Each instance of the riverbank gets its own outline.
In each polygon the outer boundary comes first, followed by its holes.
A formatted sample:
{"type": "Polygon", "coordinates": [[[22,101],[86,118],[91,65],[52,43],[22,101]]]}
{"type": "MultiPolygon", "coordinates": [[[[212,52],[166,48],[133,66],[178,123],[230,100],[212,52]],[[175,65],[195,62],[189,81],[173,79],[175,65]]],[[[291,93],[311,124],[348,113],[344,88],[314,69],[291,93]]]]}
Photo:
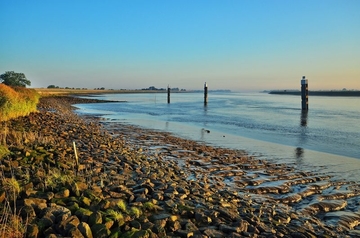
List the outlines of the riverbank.
{"type": "Polygon", "coordinates": [[[170,134],[102,121],[96,118],[73,115],[71,103],[86,103],[86,99],[66,97],[41,98],[38,113],[12,121],[7,125],[10,132],[7,142],[12,153],[1,159],[3,188],[12,177],[20,184],[19,189],[13,194],[3,190],[0,194],[3,215],[6,201],[16,200],[8,205],[17,210],[27,226],[28,237],[52,237],[56,235],[78,237],[220,237],[336,237],[356,236],[360,217],[357,208],[359,201],[359,185],[348,181],[337,181],[325,174],[295,170],[291,165],[275,164],[249,156],[245,152],[213,147],[175,137],[170,134]],[[77,145],[75,154],[73,142],[77,145]]]}

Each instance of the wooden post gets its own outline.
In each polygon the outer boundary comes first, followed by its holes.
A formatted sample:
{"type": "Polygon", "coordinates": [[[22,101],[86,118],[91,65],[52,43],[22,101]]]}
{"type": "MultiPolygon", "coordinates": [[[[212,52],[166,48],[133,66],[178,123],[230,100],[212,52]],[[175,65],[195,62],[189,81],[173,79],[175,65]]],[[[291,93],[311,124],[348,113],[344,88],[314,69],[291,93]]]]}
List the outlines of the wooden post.
{"type": "Polygon", "coordinates": [[[167,93],[167,101],[169,105],[170,102],[170,88],[168,84],[167,93]]]}
{"type": "Polygon", "coordinates": [[[306,77],[304,76],[303,75],[301,82],[301,90],[302,106],[302,110],[308,110],[308,80],[304,78],[306,77]]]}
{"type": "Polygon", "coordinates": [[[208,100],[208,86],[206,82],[205,81],[204,88],[204,104],[206,107],[208,100]]]}
{"type": "Polygon", "coordinates": [[[76,166],[76,170],[79,171],[79,161],[78,157],[77,152],[75,141],[73,141],[73,145],[75,157],[76,166]]]}

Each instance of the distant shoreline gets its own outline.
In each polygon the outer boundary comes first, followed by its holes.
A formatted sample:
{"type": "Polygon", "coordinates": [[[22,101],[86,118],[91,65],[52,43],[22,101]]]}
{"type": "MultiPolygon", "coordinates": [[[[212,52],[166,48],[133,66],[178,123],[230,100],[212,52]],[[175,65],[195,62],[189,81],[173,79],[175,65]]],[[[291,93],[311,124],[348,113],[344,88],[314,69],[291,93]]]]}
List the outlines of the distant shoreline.
{"type": "MultiPolygon", "coordinates": [[[[140,89],[134,90],[120,89],[75,89],[53,88],[34,88],[39,94],[43,96],[64,95],[76,95],[80,94],[82,95],[111,94],[119,94],[140,93],[167,93],[167,90],[148,90],[140,89]]],[[[187,91],[171,91],[171,93],[195,93],[204,92],[201,90],[191,90],[187,91]]],[[[231,90],[209,90],[209,92],[231,92],[231,90]]]]}
{"type": "Polygon", "coordinates": [[[129,90],[121,89],[119,90],[107,89],[61,89],[37,88],[33,88],[41,95],[47,96],[56,95],[63,95],[90,94],[99,94],[120,93],[164,93],[167,91],[155,90],[129,90]]]}
{"type": "MultiPolygon", "coordinates": [[[[343,91],[309,91],[309,95],[314,96],[328,96],[347,97],[360,97],[360,91],[356,90],[357,91],[351,91],[345,90],[343,91]]],[[[301,94],[301,92],[299,91],[287,90],[272,90],[274,91],[270,91],[269,94],[286,95],[295,95],[300,96],[301,94]]]]}

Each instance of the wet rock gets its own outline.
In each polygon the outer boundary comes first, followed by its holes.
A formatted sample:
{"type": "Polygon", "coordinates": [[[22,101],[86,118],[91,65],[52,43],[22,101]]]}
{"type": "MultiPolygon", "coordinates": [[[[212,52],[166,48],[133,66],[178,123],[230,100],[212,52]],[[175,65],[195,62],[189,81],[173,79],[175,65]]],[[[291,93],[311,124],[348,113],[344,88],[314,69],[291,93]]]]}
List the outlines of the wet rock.
{"type": "Polygon", "coordinates": [[[311,208],[314,209],[316,211],[324,211],[322,212],[337,211],[342,209],[347,206],[347,201],[343,200],[323,200],[325,201],[316,202],[310,205],[309,206],[310,210],[311,208]]]}
{"type": "Polygon", "coordinates": [[[352,229],[360,224],[360,213],[358,212],[352,212],[339,211],[335,212],[330,212],[324,215],[326,216],[324,217],[327,223],[328,224],[334,226],[340,226],[344,227],[348,229],[352,229]]]}

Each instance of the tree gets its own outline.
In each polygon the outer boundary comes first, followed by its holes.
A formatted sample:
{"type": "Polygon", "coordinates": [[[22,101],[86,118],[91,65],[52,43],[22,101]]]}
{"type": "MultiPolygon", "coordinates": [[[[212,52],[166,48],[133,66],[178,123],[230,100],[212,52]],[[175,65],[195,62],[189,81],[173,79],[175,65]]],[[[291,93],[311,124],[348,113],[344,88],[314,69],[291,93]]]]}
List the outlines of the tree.
{"type": "Polygon", "coordinates": [[[6,71],[5,73],[0,75],[0,82],[2,81],[3,84],[13,87],[16,86],[22,87],[26,87],[26,85],[30,86],[31,85],[31,81],[27,79],[24,73],[16,73],[13,71],[6,71]]]}

